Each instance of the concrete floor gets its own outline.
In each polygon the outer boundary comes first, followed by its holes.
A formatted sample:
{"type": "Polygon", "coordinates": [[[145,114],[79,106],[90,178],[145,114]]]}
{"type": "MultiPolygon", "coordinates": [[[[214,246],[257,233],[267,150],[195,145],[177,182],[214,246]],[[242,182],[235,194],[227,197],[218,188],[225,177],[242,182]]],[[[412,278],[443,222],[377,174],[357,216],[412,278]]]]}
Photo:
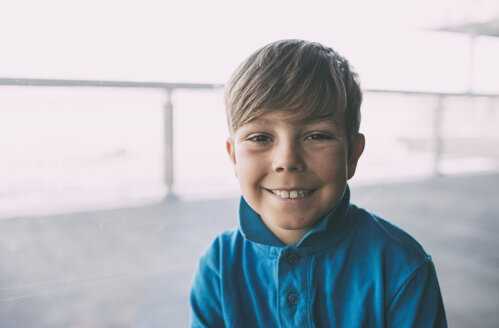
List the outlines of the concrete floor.
{"type": "MultiPolygon", "coordinates": [[[[0,326],[5,328],[104,327],[188,327],[188,290],[198,256],[219,231],[235,226],[238,198],[191,202],[175,200],[149,206],[41,217],[23,217],[0,220],[0,326]]],[[[433,257],[438,273],[450,327],[462,328],[477,327],[499,327],[499,174],[444,177],[429,180],[352,188],[352,202],[388,219],[413,235],[433,257]]]]}

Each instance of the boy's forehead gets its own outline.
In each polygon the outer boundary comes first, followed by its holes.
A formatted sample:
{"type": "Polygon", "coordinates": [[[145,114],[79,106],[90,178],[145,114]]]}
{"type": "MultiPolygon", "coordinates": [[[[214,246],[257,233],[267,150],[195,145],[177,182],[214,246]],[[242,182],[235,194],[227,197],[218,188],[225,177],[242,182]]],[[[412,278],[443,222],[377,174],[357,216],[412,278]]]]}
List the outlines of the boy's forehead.
{"type": "Polygon", "coordinates": [[[340,126],[344,125],[343,115],[342,111],[337,110],[326,113],[322,113],[319,115],[310,115],[310,113],[298,111],[278,110],[267,110],[251,119],[250,122],[257,122],[264,123],[269,122],[270,115],[277,119],[292,122],[298,122],[308,124],[323,122],[328,122],[340,126]]]}

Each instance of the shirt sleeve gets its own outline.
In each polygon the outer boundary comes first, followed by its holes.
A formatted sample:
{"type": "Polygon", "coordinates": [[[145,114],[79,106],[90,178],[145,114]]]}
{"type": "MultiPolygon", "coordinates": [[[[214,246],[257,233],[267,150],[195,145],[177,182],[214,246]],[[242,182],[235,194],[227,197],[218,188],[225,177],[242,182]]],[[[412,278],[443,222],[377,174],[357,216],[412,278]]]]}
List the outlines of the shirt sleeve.
{"type": "Polygon", "coordinates": [[[216,259],[217,252],[212,247],[200,260],[191,288],[190,298],[191,312],[191,328],[221,328],[225,327],[222,311],[220,286],[220,277],[216,259]]]}
{"type": "Polygon", "coordinates": [[[405,281],[396,294],[387,312],[387,326],[397,328],[420,328],[446,328],[447,324],[446,317],[441,294],[435,269],[430,257],[428,257],[409,278],[405,281]]]}

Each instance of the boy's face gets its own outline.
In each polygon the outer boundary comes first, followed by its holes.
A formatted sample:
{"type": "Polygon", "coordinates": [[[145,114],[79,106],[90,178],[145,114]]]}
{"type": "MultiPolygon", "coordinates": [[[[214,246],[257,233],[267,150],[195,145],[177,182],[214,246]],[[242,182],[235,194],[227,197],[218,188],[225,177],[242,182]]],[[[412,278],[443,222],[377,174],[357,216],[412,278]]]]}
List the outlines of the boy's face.
{"type": "Polygon", "coordinates": [[[243,196],[248,203],[261,217],[266,226],[285,244],[295,244],[327,213],[339,202],[345,190],[347,181],[354,175],[356,165],[364,146],[364,138],[360,133],[349,157],[343,116],[339,115],[307,121],[296,121],[283,111],[272,111],[242,126],[235,131],[233,137],[227,141],[227,150],[235,168],[243,196]]]}

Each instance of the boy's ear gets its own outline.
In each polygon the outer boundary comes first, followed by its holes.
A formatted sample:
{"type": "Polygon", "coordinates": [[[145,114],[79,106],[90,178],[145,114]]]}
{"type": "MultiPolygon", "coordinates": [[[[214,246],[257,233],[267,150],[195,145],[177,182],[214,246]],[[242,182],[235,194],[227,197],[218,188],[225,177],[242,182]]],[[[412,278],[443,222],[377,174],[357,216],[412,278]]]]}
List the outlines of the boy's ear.
{"type": "Polygon", "coordinates": [[[237,171],[235,168],[236,160],[235,153],[235,149],[233,140],[230,138],[229,137],[226,141],[226,149],[230,159],[234,166],[234,172],[236,177],[238,177],[237,171]]]}
{"type": "Polygon", "coordinates": [[[355,139],[350,155],[348,162],[348,179],[350,179],[354,176],[356,169],[357,164],[359,159],[363,152],[365,147],[365,138],[363,134],[359,133],[358,133],[355,139]]]}
{"type": "Polygon", "coordinates": [[[232,138],[228,138],[226,141],[226,149],[228,154],[231,161],[234,165],[236,164],[235,151],[234,143],[233,142],[232,138]]]}

